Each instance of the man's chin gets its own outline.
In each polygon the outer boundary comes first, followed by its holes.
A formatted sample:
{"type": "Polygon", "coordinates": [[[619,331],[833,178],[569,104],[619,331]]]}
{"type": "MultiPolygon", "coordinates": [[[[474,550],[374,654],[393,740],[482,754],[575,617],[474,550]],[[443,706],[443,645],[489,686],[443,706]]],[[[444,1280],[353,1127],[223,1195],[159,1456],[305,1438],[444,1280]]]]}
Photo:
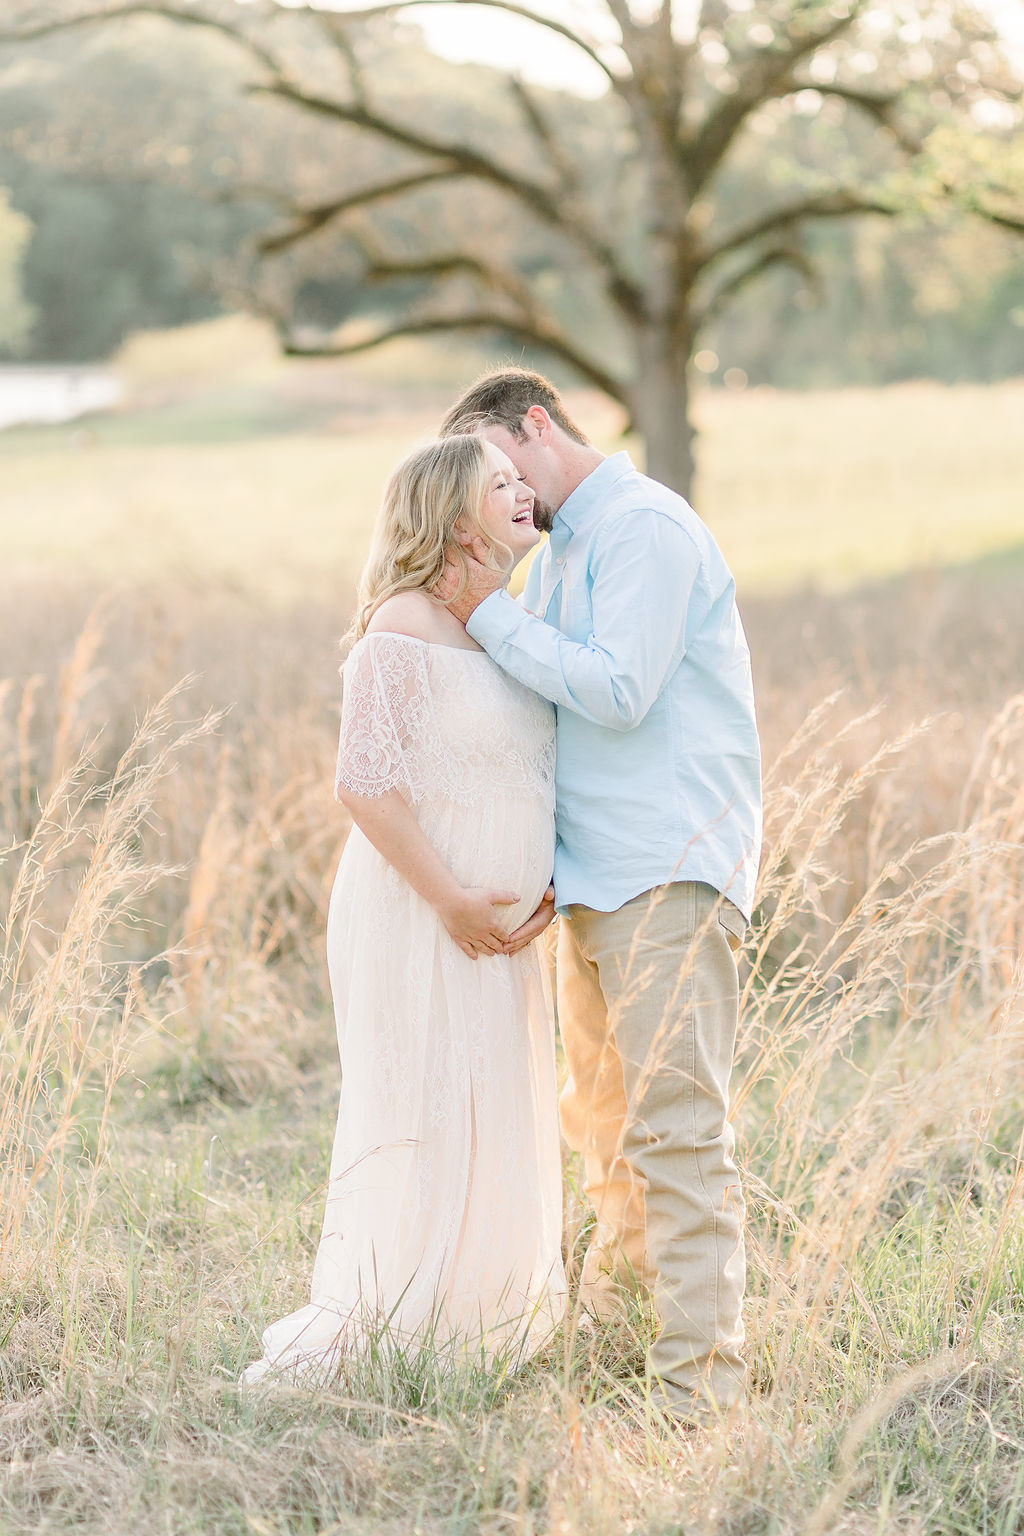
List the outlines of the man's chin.
{"type": "Polygon", "coordinates": [[[535,504],[533,511],[533,520],[535,528],[542,533],[550,533],[554,521],[555,509],[548,506],[535,504]]]}

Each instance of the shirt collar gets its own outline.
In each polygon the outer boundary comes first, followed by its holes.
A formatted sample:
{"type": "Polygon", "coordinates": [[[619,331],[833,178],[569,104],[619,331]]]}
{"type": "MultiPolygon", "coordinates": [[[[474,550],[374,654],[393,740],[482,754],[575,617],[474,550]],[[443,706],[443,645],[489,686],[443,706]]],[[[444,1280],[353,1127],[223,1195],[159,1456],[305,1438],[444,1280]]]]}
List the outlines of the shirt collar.
{"type": "Polygon", "coordinates": [[[634,466],[627,451],[621,451],[605,458],[569,495],[555,514],[550,535],[553,544],[563,547],[595,508],[608,494],[615,483],[627,473],[634,471],[634,466]]]}

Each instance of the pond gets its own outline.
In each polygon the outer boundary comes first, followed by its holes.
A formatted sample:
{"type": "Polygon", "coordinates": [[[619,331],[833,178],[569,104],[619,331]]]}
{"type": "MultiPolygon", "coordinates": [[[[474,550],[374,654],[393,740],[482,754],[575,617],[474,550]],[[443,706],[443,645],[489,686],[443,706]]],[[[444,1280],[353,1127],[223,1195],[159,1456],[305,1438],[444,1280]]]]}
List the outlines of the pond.
{"type": "Polygon", "coordinates": [[[16,425],[68,422],[91,413],[110,409],[118,403],[122,394],[122,385],[115,375],[103,369],[33,366],[0,366],[0,429],[16,425]]]}

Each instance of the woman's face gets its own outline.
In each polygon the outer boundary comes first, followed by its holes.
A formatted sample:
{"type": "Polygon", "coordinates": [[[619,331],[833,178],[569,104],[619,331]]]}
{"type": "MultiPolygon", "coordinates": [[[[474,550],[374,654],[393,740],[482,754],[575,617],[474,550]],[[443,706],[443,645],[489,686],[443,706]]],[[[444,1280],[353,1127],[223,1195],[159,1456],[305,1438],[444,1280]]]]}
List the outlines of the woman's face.
{"type": "Polygon", "coordinates": [[[487,533],[510,550],[516,564],[542,537],[533,522],[534,492],[518,474],[508,456],[493,444],[481,438],[487,465],[487,488],[481,508],[480,521],[487,533]]]}

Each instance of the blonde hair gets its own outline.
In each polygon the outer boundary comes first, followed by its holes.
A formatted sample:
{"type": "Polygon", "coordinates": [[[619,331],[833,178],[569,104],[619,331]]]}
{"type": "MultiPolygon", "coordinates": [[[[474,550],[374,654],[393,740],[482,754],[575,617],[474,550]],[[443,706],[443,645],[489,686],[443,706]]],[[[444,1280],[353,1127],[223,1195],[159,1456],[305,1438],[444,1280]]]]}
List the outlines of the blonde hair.
{"type": "Polygon", "coordinates": [[[394,470],[387,484],[375,526],[370,553],[359,582],[356,614],[345,640],[352,643],[362,636],[373,614],[386,599],[402,591],[429,590],[439,582],[448,564],[460,571],[457,594],[461,594],[467,575],[467,555],[454,534],[458,520],[463,517],[488,545],[488,563],[500,570],[511,557],[511,552],[484,529],[481,514],[490,476],[482,440],[473,434],[453,434],[414,449],[394,470]]]}

